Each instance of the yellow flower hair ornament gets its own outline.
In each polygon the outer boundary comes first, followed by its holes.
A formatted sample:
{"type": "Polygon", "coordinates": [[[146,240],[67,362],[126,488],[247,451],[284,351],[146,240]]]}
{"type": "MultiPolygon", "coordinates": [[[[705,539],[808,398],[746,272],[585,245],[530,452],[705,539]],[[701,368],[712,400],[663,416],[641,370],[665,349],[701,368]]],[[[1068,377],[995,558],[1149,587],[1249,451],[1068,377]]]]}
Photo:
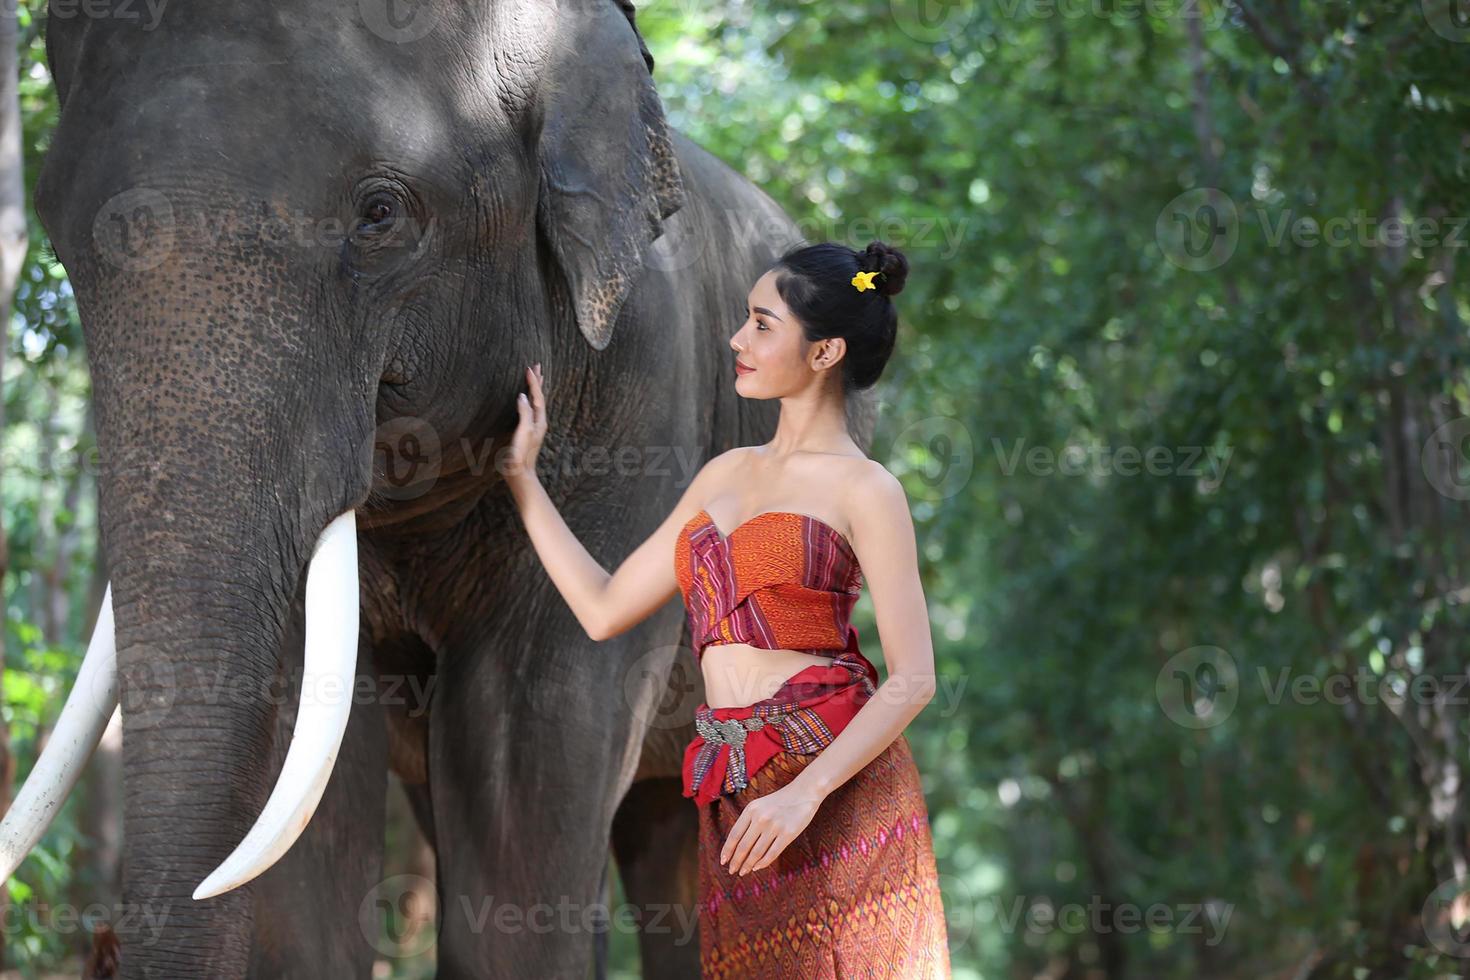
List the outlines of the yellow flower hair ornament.
{"type": "Polygon", "coordinates": [[[872,281],[881,270],[876,270],[869,272],[859,272],[852,278],[851,282],[859,292],[869,289],[876,289],[872,281]]]}

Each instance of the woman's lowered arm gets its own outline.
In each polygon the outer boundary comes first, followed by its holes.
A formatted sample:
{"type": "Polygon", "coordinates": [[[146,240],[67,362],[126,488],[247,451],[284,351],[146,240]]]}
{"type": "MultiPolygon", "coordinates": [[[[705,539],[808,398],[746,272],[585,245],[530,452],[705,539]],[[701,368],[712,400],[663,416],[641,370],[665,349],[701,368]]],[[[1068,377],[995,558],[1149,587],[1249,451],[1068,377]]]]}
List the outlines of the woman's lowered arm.
{"type": "Polygon", "coordinates": [[[932,698],[937,689],[931,631],[927,606],[919,576],[915,531],[902,483],[876,463],[853,493],[853,547],[873,599],[878,636],[888,675],[872,697],[833,740],[791,783],[824,798],[864,767],[892,743],[932,698]]]}

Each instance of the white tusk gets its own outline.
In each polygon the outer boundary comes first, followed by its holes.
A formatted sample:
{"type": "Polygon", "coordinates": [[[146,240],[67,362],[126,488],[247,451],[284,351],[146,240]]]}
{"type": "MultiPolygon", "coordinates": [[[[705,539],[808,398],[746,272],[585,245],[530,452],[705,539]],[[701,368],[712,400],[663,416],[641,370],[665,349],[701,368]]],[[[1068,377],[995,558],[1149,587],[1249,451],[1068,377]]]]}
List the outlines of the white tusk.
{"type": "Polygon", "coordinates": [[[296,720],[283,766],[275,786],[255,824],[231,854],[194,890],[193,899],[208,899],[245,884],[270,868],[301,835],[325,792],[348,723],[355,680],[358,648],[360,593],[355,512],[349,509],[331,522],[318,539],[308,566],[305,600],[304,675],[296,720]]]}
{"type": "Polygon", "coordinates": [[[79,672],[52,732],[32,770],[0,824],[0,881],[7,880],[44,834],[78,780],[88,760],[100,740],[118,702],[116,640],[110,582],[105,589],[97,620],[79,672]]]}

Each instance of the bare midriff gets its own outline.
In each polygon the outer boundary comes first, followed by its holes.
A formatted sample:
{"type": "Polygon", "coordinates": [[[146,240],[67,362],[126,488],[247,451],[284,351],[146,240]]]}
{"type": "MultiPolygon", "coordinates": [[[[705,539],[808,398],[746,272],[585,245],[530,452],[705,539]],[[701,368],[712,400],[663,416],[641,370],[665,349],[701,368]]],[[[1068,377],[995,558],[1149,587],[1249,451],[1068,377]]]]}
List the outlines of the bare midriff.
{"type": "Polygon", "coordinates": [[[707,645],[701,653],[700,664],[705,687],[705,702],[711,708],[747,706],[770,697],[778,691],[789,678],[807,667],[831,663],[836,656],[822,656],[785,649],[768,649],[744,643],[727,643],[707,645]]]}

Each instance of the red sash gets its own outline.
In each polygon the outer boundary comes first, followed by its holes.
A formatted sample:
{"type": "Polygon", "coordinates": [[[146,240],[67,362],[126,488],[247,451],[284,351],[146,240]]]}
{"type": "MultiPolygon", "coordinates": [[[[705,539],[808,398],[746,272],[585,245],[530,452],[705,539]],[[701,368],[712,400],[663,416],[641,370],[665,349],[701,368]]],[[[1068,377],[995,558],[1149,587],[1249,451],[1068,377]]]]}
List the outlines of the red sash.
{"type": "Polygon", "coordinates": [[[774,695],[753,705],[715,708],[702,703],[696,707],[696,727],[715,728],[725,733],[707,740],[701,732],[686,748],[683,764],[683,795],[702,805],[725,793],[734,793],[748,785],[749,777],[780,751],[816,753],[830,743],[875,692],[879,681],[876,669],[858,649],[856,626],[850,626],[848,645],[830,664],[813,664],[790,677],[774,695]]]}

